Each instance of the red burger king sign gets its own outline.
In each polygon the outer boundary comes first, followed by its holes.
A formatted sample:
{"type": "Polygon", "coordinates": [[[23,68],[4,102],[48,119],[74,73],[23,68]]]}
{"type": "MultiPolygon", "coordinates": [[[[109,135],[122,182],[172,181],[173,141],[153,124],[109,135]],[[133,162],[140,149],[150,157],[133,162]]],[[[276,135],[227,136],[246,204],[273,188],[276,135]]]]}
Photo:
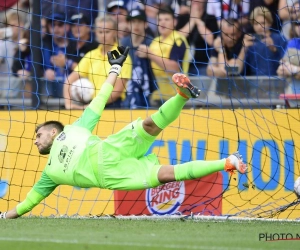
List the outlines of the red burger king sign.
{"type": "Polygon", "coordinates": [[[189,181],[174,182],[165,184],[158,187],[145,190],[131,191],[115,191],[114,193],[115,215],[149,215],[154,214],[158,215],[185,214],[190,214],[192,211],[194,214],[213,215],[221,215],[222,207],[222,173],[216,173],[200,179],[189,181]]]}
{"type": "Polygon", "coordinates": [[[168,183],[158,187],[149,189],[146,190],[146,202],[148,210],[153,214],[165,215],[166,214],[174,214],[180,207],[184,200],[185,194],[185,184],[182,180],[182,182],[174,182],[168,183]]]}

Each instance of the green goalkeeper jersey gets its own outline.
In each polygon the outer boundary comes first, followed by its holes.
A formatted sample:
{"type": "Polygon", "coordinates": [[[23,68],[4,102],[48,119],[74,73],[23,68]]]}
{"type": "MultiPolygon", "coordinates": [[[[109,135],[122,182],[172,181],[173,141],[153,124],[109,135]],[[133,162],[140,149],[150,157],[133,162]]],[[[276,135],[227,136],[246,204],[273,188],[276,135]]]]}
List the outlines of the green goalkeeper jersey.
{"type": "Polygon", "coordinates": [[[96,124],[99,119],[99,115],[95,114],[91,109],[87,108],[81,117],[74,124],[65,126],[64,130],[57,136],[53,142],[47,163],[42,174],[40,181],[35,184],[33,188],[40,193],[48,196],[57,185],[68,185],[82,187],[82,188],[89,187],[98,187],[99,185],[94,171],[95,167],[90,160],[89,155],[91,148],[97,144],[102,142],[98,136],[93,136],[91,132],[95,126],[89,126],[92,124],[96,124]],[[49,185],[52,181],[54,185],[49,185]],[[90,121],[90,123],[86,123],[85,121],[90,121]]]}
{"type": "Polygon", "coordinates": [[[91,147],[101,140],[97,137],[92,135],[88,129],[75,125],[68,125],[56,138],[53,143],[47,165],[44,170],[44,173],[56,184],[76,186],[85,188],[86,187],[95,187],[99,186],[89,158],[89,152],[91,147]]]}

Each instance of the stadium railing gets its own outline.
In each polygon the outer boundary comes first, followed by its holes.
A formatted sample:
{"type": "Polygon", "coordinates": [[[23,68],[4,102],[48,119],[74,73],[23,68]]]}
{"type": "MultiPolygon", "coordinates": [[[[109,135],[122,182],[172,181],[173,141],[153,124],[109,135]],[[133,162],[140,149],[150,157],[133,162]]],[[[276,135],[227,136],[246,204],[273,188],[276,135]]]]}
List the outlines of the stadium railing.
{"type": "MultiPolygon", "coordinates": [[[[240,107],[245,108],[274,108],[287,106],[284,98],[280,98],[280,94],[286,93],[287,83],[285,79],[281,79],[276,76],[272,77],[255,77],[251,76],[243,77],[232,77],[219,79],[201,76],[202,77],[192,76],[190,78],[194,85],[201,89],[200,97],[187,103],[188,108],[189,107],[231,108],[235,107],[236,108],[240,107]]],[[[22,90],[16,97],[0,97],[0,108],[4,109],[8,108],[13,109],[32,109],[31,98],[26,98],[22,97],[22,90]]],[[[51,109],[63,108],[63,99],[51,98],[38,94],[40,102],[39,106],[41,105],[45,107],[51,109]]]]}
{"type": "Polygon", "coordinates": [[[284,100],[280,99],[279,97],[281,93],[285,93],[288,85],[287,81],[276,76],[271,77],[259,76],[248,76],[244,77],[238,76],[230,76],[226,78],[196,77],[190,77],[193,84],[197,86],[201,91],[200,97],[198,99],[192,100],[187,105],[198,106],[202,106],[221,108],[235,107],[252,108],[264,108],[262,107],[270,108],[283,107],[285,104],[284,100]]]}

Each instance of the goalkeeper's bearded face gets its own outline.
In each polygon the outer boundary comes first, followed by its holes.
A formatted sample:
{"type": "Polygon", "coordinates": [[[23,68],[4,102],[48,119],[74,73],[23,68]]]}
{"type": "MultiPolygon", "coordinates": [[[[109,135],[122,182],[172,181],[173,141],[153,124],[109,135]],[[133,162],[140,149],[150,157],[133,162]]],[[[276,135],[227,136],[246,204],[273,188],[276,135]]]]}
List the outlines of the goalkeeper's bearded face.
{"type": "Polygon", "coordinates": [[[36,145],[40,154],[45,155],[49,154],[56,134],[54,129],[48,129],[45,127],[41,127],[36,133],[36,139],[34,144],[36,145]]]}

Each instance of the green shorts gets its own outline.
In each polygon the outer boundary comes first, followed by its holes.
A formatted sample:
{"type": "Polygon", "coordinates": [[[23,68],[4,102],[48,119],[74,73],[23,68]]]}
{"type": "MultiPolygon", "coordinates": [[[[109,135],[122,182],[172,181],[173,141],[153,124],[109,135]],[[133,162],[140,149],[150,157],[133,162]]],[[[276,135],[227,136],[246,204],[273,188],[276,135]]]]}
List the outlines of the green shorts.
{"type": "Polygon", "coordinates": [[[140,118],[131,123],[117,133],[110,136],[106,139],[102,141],[102,148],[100,158],[102,158],[102,163],[99,167],[99,172],[102,188],[117,190],[134,190],[145,189],[158,186],[160,185],[157,175],[160,165],[157,157],[155,154],[145,155],[157,137],[149,135],[143,128],[141,123],[143,122],[140,118]]]}

